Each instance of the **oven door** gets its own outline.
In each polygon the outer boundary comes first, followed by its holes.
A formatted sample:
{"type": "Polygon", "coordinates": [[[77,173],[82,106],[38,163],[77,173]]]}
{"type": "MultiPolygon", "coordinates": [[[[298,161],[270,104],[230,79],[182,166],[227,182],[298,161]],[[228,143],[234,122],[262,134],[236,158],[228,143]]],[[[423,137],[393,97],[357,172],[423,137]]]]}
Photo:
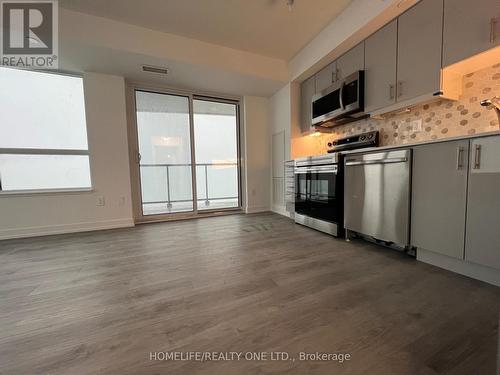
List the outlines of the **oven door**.
{"type": "Polygon", "coordinates": [[[341,206],[338,184],[338,165],[330,165],[328,166],[300,167],[296,167],[295,172],[295,182],[296,186],[295,203],[295,211],[299,214],[334,223],[339,223],[341,214],[339,209],[341,206]]]}

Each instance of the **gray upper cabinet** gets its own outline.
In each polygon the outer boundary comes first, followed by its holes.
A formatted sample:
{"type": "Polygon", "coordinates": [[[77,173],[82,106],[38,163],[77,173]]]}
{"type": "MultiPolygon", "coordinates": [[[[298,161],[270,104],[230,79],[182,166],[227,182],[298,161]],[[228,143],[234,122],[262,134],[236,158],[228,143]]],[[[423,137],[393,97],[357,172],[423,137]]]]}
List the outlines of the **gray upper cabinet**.
{"type": "MultiPolygon", "coordinates": [[[[315,92],[319,93],[358,70],[365,70],[365,111],[375,116],[417,104],[438,95],[450,99],[459,99],[461,83],[454,78],[445,80],[442,68],[471,56],[500,45],[499,27],[500,19],[500,0],[421,0],[417,4],[370,36],[364,41],[324,68],[314,76],[315,92]]],[[[301,99],[309,101],[309,97],[301,99]]]]}
{"type": "Polygon", "coordinates": [[[444,0],[444,7],[443,53],[443,66],[447,66],[474,55],[499,45],[500,43],[500,24],[500,0],[444,0]]]}
{"type": "Polygon", "coordinates": [[[412,199],[411,222],[411,241],[413,246],[462,260],[464,256],[465,222],[466,218],[468,156],[469,141],[465,141],[447,142],[415,147],[413,155],[412,199]]]}
{"type": "Polygon", "coordinates": [[[364,69],[364,41],[350,50],[317,73],[315,77],[316,89],[317,94],[335,83],[355,72],[364,69]]]}
{"type": "Polygon", "coordinates": [[[397,76],[397,102],[412,99],[427,94],[433,94],[440,91],[442,40],[441,42],[442,26],[443,0],[423,0],[400,16],[398,22],[398,43],[397,76]]]}
{"type": "Polygon", "coordinates": [[[475,139],[471,143],[470,158],[471,162],[469,180],[465,256],[465,260],[486,266],[500,269],[500,136],[475,139]]]}
{"type": "Polygon", "coordinates": [[[362,42],[337,59],[336,64],[336,76],[337,80],[341,80],[353,73],[360,70],[364,70],[364,52],[364,42],[362,42]]]}
{"type": "Polygon", "coordinates": [[[395,103],[396,68],[397,58],[397,20],[394,20],[375,33],[365,40],[365,111],[369,112],[395,103]]]}
{"type": "Polygon", "coordinates": [[[333,62],[324,68],[315,75],[315,79],[316,91],[318,93],[324,90],[329,87],[335,82],[336,78],[336,62],[333,62]]]}
{"type": "Polygon", "coordinates": [[[313,129],[312,122],[312,98],[316,91],[315,86],[315,75],[306,80],[301,83],[301,130],[303,133],[311,131],[313,129]]]}

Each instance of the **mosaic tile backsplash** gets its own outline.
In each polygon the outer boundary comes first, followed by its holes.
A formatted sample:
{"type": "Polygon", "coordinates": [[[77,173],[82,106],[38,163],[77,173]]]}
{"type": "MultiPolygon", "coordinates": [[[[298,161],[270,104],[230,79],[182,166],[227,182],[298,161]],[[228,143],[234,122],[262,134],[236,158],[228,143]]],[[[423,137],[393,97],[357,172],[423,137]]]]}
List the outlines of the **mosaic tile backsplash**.
{"type": "Polygon", "coordinates": [[[405,144],[458,136],[471,135],[499,130],[498,120],[495,111],[481,106],[480,101],[500,94],[500,63],[495,65],[464,76],[463,81],[463,92],[459,101],[452,101],[444,99],[411,108],[411,112],[391,116],[382,120],[369,118],[334,128],[334,132],[330,134],[323,134],[315,138],[313,142],[315,150],[310,150],[315,154],[326,153],[327,149],[326,145],[328,141],[374,130],[379,130],[381,146],[405,144]]]}

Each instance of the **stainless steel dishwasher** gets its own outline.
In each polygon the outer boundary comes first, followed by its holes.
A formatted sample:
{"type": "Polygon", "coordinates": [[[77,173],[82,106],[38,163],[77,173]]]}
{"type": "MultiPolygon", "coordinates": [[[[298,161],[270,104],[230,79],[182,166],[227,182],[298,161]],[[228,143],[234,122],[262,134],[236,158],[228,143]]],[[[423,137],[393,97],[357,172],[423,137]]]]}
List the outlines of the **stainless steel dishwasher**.
{"type": "Polygon", "coordinates": [[[345,182],[344,189],[345,229],[371,238],[386,245],[394,246],[408,250],[409,241],[411,157],[411,149],[399,150],[351,155],[345,156],[345,182]]]}

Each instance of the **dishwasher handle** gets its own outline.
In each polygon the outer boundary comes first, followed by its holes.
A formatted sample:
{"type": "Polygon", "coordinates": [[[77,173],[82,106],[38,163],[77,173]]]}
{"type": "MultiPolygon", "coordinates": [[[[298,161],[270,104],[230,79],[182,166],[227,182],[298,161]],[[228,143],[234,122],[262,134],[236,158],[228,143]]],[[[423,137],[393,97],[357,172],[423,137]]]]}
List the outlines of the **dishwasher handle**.
{"type": "Polygon", "coordinates": [[[384,164],[403,163],[408,162],[408,158],[406,157],[403,157],[399,158],[388,158],[382,159],[366,160],[362,160],[360,161],[355,159],[347,160],[346,159],[345,165],[348,166],[352,166],[371,165],[384,164]]]}

